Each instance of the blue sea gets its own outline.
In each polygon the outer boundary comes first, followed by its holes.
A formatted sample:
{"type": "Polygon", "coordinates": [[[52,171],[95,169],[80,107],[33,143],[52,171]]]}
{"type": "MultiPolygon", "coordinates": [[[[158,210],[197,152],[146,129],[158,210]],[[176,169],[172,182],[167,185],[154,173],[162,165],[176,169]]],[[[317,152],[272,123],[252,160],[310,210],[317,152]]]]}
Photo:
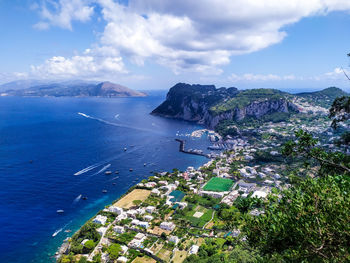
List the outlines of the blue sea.
{"type": "Polygon", "coordinates": [[[150,176],[152,171],[169,171],[175,168],[185,169],[189,166],[197,167],[208,161],[204,157],[180,153],[178,143],[174,139],[178,137],[186,139],[188,148],[206,149],[209,144],[207,138],[191,138],[185,135],[203,127],[192,123],[153,116],[148,114],[165,99],[165,92],[150,92],[150,96],[143,98],[40,98],[0,97],[0,262],[55,262],[53,255],[64,239],[69,236],[100,210],[126,192],[129,187],[150,176]],[[110,170],[114,173],[106,176],[105,170],[110,170]],[[58,209],[65,210],[63,214],[56,213],[58,209]],[[83,200],[83,195],[89,199],[83,200]],[[116,169],[120,174],[115,174],[116,169]],[[108,193],[103,193],[104,188],[108,193]]]}

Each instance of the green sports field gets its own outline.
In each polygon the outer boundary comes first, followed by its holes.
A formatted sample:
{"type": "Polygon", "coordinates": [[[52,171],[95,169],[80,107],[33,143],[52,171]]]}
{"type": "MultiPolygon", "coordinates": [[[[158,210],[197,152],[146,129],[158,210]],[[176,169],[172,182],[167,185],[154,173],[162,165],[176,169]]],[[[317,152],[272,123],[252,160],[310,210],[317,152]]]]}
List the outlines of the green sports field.
{"type": "Polygon", "coordinates": [[[208,191],[213,191],[218,192],[229,191],[234,182],[230,179],[222,178],[218,177],[214,177],[209,180],[209,181],[203,188],[203,190],[208,191]]]}

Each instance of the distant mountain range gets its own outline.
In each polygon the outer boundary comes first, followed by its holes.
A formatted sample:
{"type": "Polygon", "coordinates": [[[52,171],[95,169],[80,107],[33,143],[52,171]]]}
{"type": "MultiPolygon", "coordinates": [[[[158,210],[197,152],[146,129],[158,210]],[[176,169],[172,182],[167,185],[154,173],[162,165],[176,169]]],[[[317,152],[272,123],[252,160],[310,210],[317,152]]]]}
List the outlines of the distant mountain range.
{"type": "Polygon", "coordinates": [[[164,102],[151,112],[152,114],[171,118],[174,118],[201,123],[211,128],[215,128],[220,122],[227,120],[240,121],[247,118],[259,119],[266,118],[266,116],[279,114],[288,116],[287,115],[308,109],[315,111],[326,110],[331,104],[336,97],[344,96],[348,94],[340,89],[335,87],[328,88],[320,91],[296,94],[292,94],[274,89],[255,89],[239,90],[233,87],[229,88],[217,88],[213,85],[200,85],[196,84],[192,85],[184,83],[178,83],[170,89],[164,102]]]}
{"type": "Polygon", "coordinates": [[[80,80],[60,82],[46,82],[34,80],[26,80],[22,81],[17,81],[4,84],[0,86],[0,91],[2,96],[30,96],[41,97],[45,96],[60,97],[142,97],[147,96],[145,93],[133,90],[118,84],[116,84],[109,82],[100,82],[102,83],[81,81],[80,80]]]}

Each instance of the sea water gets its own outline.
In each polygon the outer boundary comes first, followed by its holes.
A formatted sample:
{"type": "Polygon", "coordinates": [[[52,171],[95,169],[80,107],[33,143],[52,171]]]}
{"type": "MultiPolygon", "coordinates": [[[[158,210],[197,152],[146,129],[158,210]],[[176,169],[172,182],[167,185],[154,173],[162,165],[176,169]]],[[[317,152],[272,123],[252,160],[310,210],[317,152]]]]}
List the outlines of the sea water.
{"type": "Polygon", "coordinates": [[[209,143],[206,137],[192,138],[187,135],[201,127],[193,123],[153,116],[148,114],[165,99],[165,92],[150,92],[150,96],[142,98],[39,98],[0,97],[0,262],[55,262],[53,257],[55,252],[65,238],[72,235],[87,220],[128,190],[128,188],[150,175],[154,171],[170,171],[174,168],[185,169],[189,166],[199,166],[207,161],[204,157],[178,152],[179,145],[175,138],[187,139],[186,147],[205,150],[209,143]],[[111,176],[104,173],[108,170],[112,171],[111,176]],[[63,214],[56,213],[60,209],[64,210],[63,214]],[[120,174],[114,174],[117,169],[120,174]]]}

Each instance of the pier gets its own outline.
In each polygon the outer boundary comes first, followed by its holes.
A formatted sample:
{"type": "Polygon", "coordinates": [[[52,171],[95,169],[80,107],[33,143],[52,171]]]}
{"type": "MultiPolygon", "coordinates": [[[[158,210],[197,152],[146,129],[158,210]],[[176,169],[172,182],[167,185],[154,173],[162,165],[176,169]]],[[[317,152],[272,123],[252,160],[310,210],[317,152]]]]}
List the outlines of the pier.
{"type": "Polygon", "coordinates": [[[174,140],[180,143],[179,147],[179,151],[185,153],[190,154],[203,156],[209,158],[210,158],[209,154],[205,154],[200,150],[185,150],[185,140],[177,139],[177,138],[174,140]]]}

